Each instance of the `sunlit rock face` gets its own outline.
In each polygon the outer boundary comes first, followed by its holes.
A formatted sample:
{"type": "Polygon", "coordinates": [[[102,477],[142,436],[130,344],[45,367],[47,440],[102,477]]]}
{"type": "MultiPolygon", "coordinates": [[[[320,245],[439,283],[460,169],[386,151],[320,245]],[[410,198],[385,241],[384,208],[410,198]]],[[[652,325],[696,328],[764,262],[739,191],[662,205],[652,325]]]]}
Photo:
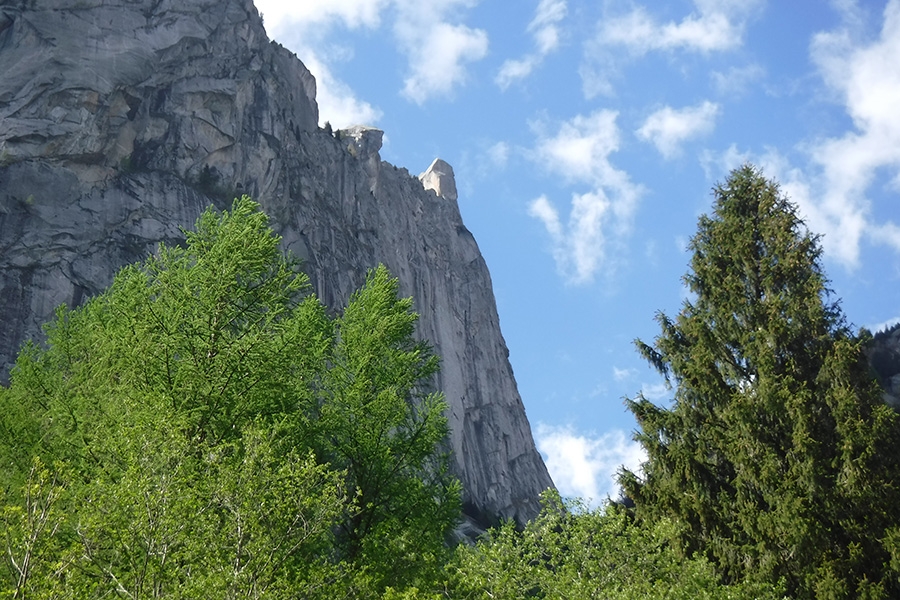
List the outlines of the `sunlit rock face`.
{"type": "Polygon", "coordinates": [[[452,167],[446,162],[440,158],[436,158],[425,172],[418,176],[425,189],[434,191],[436,195],[451,200],[456,201],[458,197],[455,181],[455,176],[452,167]]]}
{"type": "Polygon", "coordinates": [[[314,78],[294,54],[269,40],[251,0],[6,0],[0,7],[0,361],[5,375],[22,340],[40,335],[40,327],[60,302],[75,305],[108,286],[117,267],[144,258],[159,242],[176,243],[183,239],[179,226],[190,225],[210,202],[224,208],[236,194],[248,193],[262,204],[288,248],[303,259],[316,293],[329,307],[341,307],[364,280],[366,270],[383,261],[400,280],[403,294],[412,295],[421,319],[418,333],[433,344],[443,360],[439,383],[448,398],[454,468],[464,485],[467,512],[473,519],[530,518],[539,510],[538,494],[553,484],[535,447],[501,334],[489,274],[474,238],[461,221],[451,167],[439,160],[423,176],[430,190],[416,177],[379,159],[382,131],[363,127],[333,132],[319,129],[314,78]]]}

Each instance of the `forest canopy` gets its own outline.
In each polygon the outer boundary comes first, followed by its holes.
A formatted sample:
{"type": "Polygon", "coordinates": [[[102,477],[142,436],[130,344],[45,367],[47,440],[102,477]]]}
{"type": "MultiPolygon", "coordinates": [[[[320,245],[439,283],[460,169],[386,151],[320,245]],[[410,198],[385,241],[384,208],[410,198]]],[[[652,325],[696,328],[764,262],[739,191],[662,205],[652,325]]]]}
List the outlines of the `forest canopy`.
{"type": "Polygon", "coordinates": [[[46,345],[28,344],[19,355],[8,389],[0,390],[0,463],[6,571],[3,583],[13,597],[292,597],[330,597],[337,589],[367,595],[428,580],[449,550],[444,540],[456,524],[460,508],[460,484],[448,474],[443,444],[447,433],[443,396],[428,390],[439,363],[426,344],[412,338],[416,318],[409,298],[398,298],[398,283],[382,266],[371,271],[342,314],[333,318],[309,290],[307,278],[279,248],[280,241],[255,203],[245,196],[224,213],[206,210],[182,247],[162,247],[144,262],[121,269],[108,290],[75,310],[62,306],[46,329],[46,345]]]}
{"type": "Polygon", "coordinates": [[[520,598],[900,598],[900,421],[885,403],[863,350],[872,336],[850,330],[821,268],[821,247],[777,185],[746,165],[715,188],[712,212],[700,218],[685,283],[692,293],[675,318],[659,313],[660,334],[650,343],[637,341],[638,351],[668,380],[675,399],[663,407],[641,396],[627,401],[648,459],[639,472],[621,471],[624,499],[595,509],[547,490],[540,515],[529,524],[504,523],[470,544],[452,542],[460,514],[460,485],[448,472],[446,402],[432,387],[439,360],[414,334],[417,315],[385,267],[375,267],[341,313],[333,316],[313,294],[299,266],[283,252],[258,205],[245,196],[229,212],[205,211],[181,247],[162,247],[144,262],[121,269],[108,290],[73,310],[62,305],[46,328],[46,343],[23,346],[7,388],[0,386],[0,502],[5,570],[0,571],[0,597],[19,598],[520,598]]]}

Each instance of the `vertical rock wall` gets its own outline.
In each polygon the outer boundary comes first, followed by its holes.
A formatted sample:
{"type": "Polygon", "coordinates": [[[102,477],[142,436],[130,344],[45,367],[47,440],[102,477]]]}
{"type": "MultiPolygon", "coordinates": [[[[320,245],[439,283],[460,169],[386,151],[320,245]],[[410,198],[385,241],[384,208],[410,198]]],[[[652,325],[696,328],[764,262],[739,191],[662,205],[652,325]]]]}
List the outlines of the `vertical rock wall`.
{"type": "Polygon", "coordinates": [[[441,386],[448,398],[454,469],[463,481],[468,515],[484,521],[499,517],[530,518],[539,510],[537,495],[552,483],[533,442],[500,329],[488,271],[474,239],[460,218],[450,166],[438,160],[422,180],[380,160],[381,131],[359,127],[332,135],[319,129],[314,79],[294,54],[268,39],[251,0],[9,0],[0,5],[0,365],[10,365],[22,340],[36,336],[58,303],[76,304],[107,286],[118,267],[143,257],[159,243],[181,240],[180,225],[191,224],[210,202],[226,207],[232,197],[247,192],[262,204],[289,248],[304,259],[318,296],[331,307],[340,307],[363,281],[367,269],[383,261],[400,280],[403,294],[412,295],[421,317],[419,331],[442,357],[441,386]]]}

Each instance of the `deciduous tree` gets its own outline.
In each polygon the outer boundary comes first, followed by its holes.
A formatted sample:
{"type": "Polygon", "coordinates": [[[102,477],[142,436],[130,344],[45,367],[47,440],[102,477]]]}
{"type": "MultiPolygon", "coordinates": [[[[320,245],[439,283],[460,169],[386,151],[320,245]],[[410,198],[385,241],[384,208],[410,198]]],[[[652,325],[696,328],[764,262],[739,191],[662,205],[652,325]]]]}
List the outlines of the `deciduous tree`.
{"type": "Polygon", "coordinates": [[[459,513],[458,485],[447,475],[439,448],[447,431],[441,396],[422,392],[438,363],[423,344],[414,341],[411,301],[397,298],[397,283],[384,268],[376,269],[339,318],[332,318],[308,289],[307,278],[282,251],[259,206],[244,196],[227,212],[205,211],[182,247],[163,247],[145,262],[122,269],[109,289],[77,309],[60,308],[47,330],[47,344],[25,346],[13,371],[10,388],[0,391],[0,479],[7,530],[8,577],[0,578],[0,591],[61,597],[186,598],[281,598],[379,595],[390,584],[400,590],[433,574],[436,555],[459,513]]]}
{"type": "Polygon", "coordinates": [[[704,557],[684,558],[670,543],[675,524],[664,519],[647,526],[638,526],[626,511],[614,506],[591,510],[578,501],[563,502],[555,491],[547,491],[543,498],[544,508],[538,517],[519,531],[512,522],[491,531],[474,546],[460,546],[448,570],[447,596],[451,598],[510,600],[536,598],[576,600],[602,598],[611,600],[664,599],[668,600],[729,599],[763,600],[781,598],[780,587],[764,583],[743,583],[730,586],[721,584],[711,563],[704,557]]]}

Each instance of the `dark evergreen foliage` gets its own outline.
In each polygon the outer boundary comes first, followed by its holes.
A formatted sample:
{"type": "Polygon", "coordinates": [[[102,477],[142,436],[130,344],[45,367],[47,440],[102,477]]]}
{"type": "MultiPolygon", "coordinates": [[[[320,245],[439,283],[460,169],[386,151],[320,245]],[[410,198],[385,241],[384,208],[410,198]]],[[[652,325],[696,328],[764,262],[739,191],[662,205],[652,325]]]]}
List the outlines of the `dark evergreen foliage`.
{"type": "Polygon", "coordinates": [[[642,475],[624,471],[620,480],[644,523],[671,518],[680,525],[678,540],[684,553],[701,552],[716,564],[725,581],[786,581],[790,593],[803,598],[898,597],[900,590],[896,573],[889,566],[893,548],[886,542],[900,522],[900,439],[896,414],[882,402],[863,355],[860,341],[850,334],[837,303],[831,299],[821,264],[819,240],[807,231],[792,204],[754,167],[737,168],[715,191],[713,214],[702,217],[692,243],[691,271],[683,278],[693,295],[674,320],[659,313],[661,332],[652,345],[637,341],[639,352],[674,385],[675,401],[671,408],[662,408],[641,397],[627,403],[640,425],[636,437],[649,454],[642,475]]]}

